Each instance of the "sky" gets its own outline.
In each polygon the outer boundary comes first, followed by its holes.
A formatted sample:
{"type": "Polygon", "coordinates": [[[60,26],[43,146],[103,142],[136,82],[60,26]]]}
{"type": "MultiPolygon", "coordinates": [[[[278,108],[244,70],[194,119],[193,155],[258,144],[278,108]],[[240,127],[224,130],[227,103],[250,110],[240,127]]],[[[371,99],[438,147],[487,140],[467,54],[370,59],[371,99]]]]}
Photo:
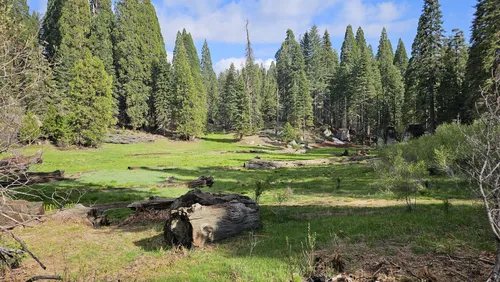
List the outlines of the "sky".
{"type": "MultiPolygon", "coordinates": [[[[399,37],[403,40],[410,56],[411,45],[415,36],[423,4],[423,0],[255,0],[152,0],[159,20],[169,60],[171,60],[177,31],[184,28],[191,33],[199,53],[205,39],[207,40],[211,53],[215,71],[218,73],[229,67],[232,62],[239,68],[244,61],[246,37],[245,30],[245,22],[248,18],[252,45],[257,62],[270,66],[276,52],[285,38],[287,29],[292,29],[297,39],[314,24],[318,25],[321,35],[326,28],[330,32],[333,47],[340,52],[346,26],[351,23],[355,31],[360,25],[363,29],[367,40],[376,52],[381,31],[385,26],[395,51],[399,37]]],[[[446,36],[450,34],[453,28],[463,29],[468,41],[476,0],[440,0],[446,36]]],[[[28,0],[31,9],[45,13],[47,0],[28,0]]]]}

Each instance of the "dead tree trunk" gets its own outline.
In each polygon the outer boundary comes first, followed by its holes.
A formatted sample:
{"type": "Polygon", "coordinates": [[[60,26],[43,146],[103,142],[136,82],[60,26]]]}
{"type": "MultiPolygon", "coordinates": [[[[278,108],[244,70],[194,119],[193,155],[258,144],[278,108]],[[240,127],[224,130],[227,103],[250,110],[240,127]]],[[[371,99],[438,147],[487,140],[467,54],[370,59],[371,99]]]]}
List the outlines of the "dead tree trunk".
{"type": "Polygon", "coordinates": [[[164,237],[166,243],[174,246],[179,245],[189,248],[193,246],[203,246],[207,241],[216,242],[237,235],[242,232],[256,229],[260,227],[260,215],[258,206],[256,202],[247,197],[234,194],[220,194],[204,193],[197,189],[187,193],[176,200],[172,205],[169,218],[164,227],[164,237]]]}

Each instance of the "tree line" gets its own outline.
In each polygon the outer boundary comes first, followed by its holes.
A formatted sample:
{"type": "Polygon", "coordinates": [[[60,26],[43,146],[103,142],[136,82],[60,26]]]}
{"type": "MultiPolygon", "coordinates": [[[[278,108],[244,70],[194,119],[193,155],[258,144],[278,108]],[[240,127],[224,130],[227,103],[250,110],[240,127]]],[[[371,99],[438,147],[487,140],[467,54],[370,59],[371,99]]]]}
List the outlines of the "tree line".
{"type": "MultiPolygon", "coordinates": [[[[185,30],[178,31],[171,64],[167,59],[164,42],[154,7],[149,0],[119,0],[113,11],[111,0],[48,0],[46,13],[42,19],[38,13],[30,14],[26,0],[2,0],[2,24],[7,32],[1,31],[6,43],[29,42],[30,53],[26,55],[25,70],[35,72],[37,79],[25,99],[9,112],[24,116],[22,132],[37,132],[35,127],[40,127],[45,137],[57,143],[94,146],[102,142],[109,127],[116,124],[121,127],[151,131],[173,132],[186,139],[191,139],[211,129],[223,129],[236,132],[241,136],[267,128],[281,127],[288,123],[295,129],[304,130],[316,127],[347,128],[364,137],[380,134],[389,125],[401,131],[409,124],[420,123],[432,132],[439,124],[455,121],[472,122],[481,110],[480,91],[492,86],[491,69],[499,49],[498,21],[499,5],[493,0],[478,0],[472,28],[470,47],[466,42],[463,31],[454,28],[447,38],[443,29],[442,14],[438,0],[425,0],[409,59],[402,39],[398,42],[395,52],[384,27],[377,48],[367,44],[362,27],[354,31],[352,26],[347,26],[340,54],[334,49],[327,29],[321,34],[316,25],[297,38],[292,30],[286,30],[285,38],[275,56],[276,61],[269,68],[256,64],[247,21],[246,30],[246,60],[239,70],[234,64],[217,76],[214,71],[208,43],[204,42],[200,59],[191,34],[185,30]]],[[[2,82],[2,95],[11,99],[26,89],[2,82]],[[12,85],[7,92],[5,86],[12,85]]],[[[27,85],[31,77],[25,77],[23,81],[27,85]]]]}

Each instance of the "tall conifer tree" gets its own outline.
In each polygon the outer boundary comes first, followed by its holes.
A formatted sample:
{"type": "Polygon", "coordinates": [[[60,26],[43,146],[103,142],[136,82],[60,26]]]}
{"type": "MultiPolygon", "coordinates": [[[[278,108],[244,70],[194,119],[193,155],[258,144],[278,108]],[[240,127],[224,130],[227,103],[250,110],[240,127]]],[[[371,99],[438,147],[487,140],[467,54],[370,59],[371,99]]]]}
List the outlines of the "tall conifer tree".
{"type": "Polygon", "coordinates": [[[493,77],[500,73],[500,35],[498,31],[500,30],[500,3],[496,0],[477,0],[476,9],[472,26],[472,33],[470,41],[470,48],[469,59],[467,65],[465,90],[467,95],[466,99],[465,120],[470,123],[477,116],[477,103],[481,96],[481,91],[490,91],[494,85],[493,77]]]}
{"type": "Polygon", "coordinates": [[[197,136],[199,136],[203,133],[204,125],[204,121],[197,111],[199,103],[196,93],[197,90],[195,82],[191,73],[192,69],[189,63],[188,56],[184,44],[183,35],[178,34],[176,42],[176,46],[173,61],[173,84],[172,88],[173,94],[175,100],[176,114],[175,114],[177,130],[183,137],[190,140],[197,136]]]}
{"type": "Polygon", "coordinates": [[[398,68],[400,72],[402,77],[404,77],[406,70],[408,66],[409,60],[406,49],[404,43],[400,37],[394,57],[394,65],[398,68]]]}
{"type": "Polygon", "coordinates": [[[114,16],[111,4],[111,0],[90,0],[90,8],[92,16],[91,19],[89,46],[93,55],[99,58],[103,63],[107,72],[111,77],[115,78],[115,72],[113,62],[113,49],[112,34],[114,23],[114,16]]]}
{"type": "Polygon", "coordinates": [[[442,79],[437,97],[437,118],[440,123],[445,122],[450,122],[455,119],[460,119],[460,115],[465,106],[465,102],[466,98],[464,94],[463,89],[465,75],[468,56],[468,48],[465,42],[465,37],[463,31],[454,28],[445,48],[443,63],[444,66],[442,79]]]}
{"type": "Polygon", "coordinates": [[[207,96],[207,118],[210,123],[215,123],[218,118],[218,110],[219,92],[217,78],[215,73],[213,69],[211,56],[209,48],[206,39],[202,48],[201,70],[201,74],[203,81],[204,86],[206,90],[207,96]]]}
{"type": "Polygon", "coordinates": [[[425,0],[422,12],[419,21],[416,36],[412,46],[412,56],[410,68],[414,79],[408,80],[407,81],[415,84],[410,86],[407,82],[405,95],[415,95],[415,97],[405,97],[405,100],[409,102],[415,101],[415,110],[417,120],[426,124],[429,129],[433,132],[436,127],[436,95],[441,75],[442,63],[443,29],[442,26],[442,14],[438,0],[425,0]]]}
{"type": "Polygon", "coordinates": [[[380,38],[377,56],[382,82],[382,102],[380,112],[381,110],[381,118],[378,130],[384,130],[388,125],[396,126],[400,125],[402,106],[404,98],[404,89],[402,81],[401,73],[394,64],[394,56],[392,52],[392,45],[388,38],[386,30],[384,27],[380,38]]]}
{"type": "Polygon", "coordinates": [[[166,53],[164,43],[159,24],[154,7],[149,0],[121,0],[116,5],[116,27],[114,30],[114,40],[115,66],[117,69],[117,88],[119,96],[119,100],[120,120],[123,125],[128,125],[134,129],[154,125],[152,92],[153,74],[153,66],[157,63],[162,64],[166,57],[166,53]]]}

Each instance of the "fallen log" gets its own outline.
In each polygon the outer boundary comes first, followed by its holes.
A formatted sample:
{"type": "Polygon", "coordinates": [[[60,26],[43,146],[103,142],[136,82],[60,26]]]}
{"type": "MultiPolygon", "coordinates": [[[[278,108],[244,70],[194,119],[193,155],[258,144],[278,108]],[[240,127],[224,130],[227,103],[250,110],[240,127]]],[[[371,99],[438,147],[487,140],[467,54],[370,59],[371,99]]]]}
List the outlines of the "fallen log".
{"type": "Polygon", "coordinates": [[[52,183],[58,181],[65,180],[64,171],[57,170],[53,172],[22,172],[15,174],[10,174],[4,175],[4,177],[0,183],[0,186],[17,186],[37,184],[48,183],[52,183]]]}
{"type": "Polygon", "coordinates": [[[43,163],[42,153],[41,151],[31,156],[16,155],[0,160],[0,172],[4,174],[15,173],[22,171],[27,171],[32,164],[39,164],[43,163]]]}
{"type": "Polygon", "coordinates": [[[154,196],[152,197],[151,197],[147,200],[131,203],[127,205],[127,208],[129,208],[135,211],[150,210],[165,210],[169,209],[176,199],[168,198],[162,198],[154,196]]]}
{"type": "Polygon", "coordinates": [[[263,160],[257,157],[244,163],[243,167],[249,169],[273,169],[285,167],[315,166],[320,165],[324,165],[336,163],[359,162],[361,161],[376,158],[372,156],[351,156],[353,157],[345,158],[340,157],[334,158],[318,159],[310,160],[288,161],[275,161],[263,160]]]}
{"type": "Polygon", "coordinates": [[[198,188],[207,187],[211,188],[215,181],[213,177],[214,176],[206,176],[202,175],[197,179],[191,181],[187,183],[187,186],[190,188],[198,188]]]}
{"type": "Polygon", "coordinates": [[[103,214],[105,210],[101,210],[90,207],[86,207],[81,204],[77,204],[72,208],[58,211],[52,215],[52,219],[64,222],[72,221],[78,223],[82,223],[86,225],[96,227],[107,226],[111,225],[109,221],[106,214],[103,214]]]}
{"type": "Polygon", "coordinates": [[[240,234],[241,232],[254,230],[260,227],[260,216],[258,204],[248,197],[235,194],[216,194],[201,192],[197,188],[180,197],[172,204],[169,217],[166,222],[164,228],[164,234],[165,242],[173,246],[181,245],[187,248],[194,246],[203,246],[207,241],[216,242],[240,234]]]}

